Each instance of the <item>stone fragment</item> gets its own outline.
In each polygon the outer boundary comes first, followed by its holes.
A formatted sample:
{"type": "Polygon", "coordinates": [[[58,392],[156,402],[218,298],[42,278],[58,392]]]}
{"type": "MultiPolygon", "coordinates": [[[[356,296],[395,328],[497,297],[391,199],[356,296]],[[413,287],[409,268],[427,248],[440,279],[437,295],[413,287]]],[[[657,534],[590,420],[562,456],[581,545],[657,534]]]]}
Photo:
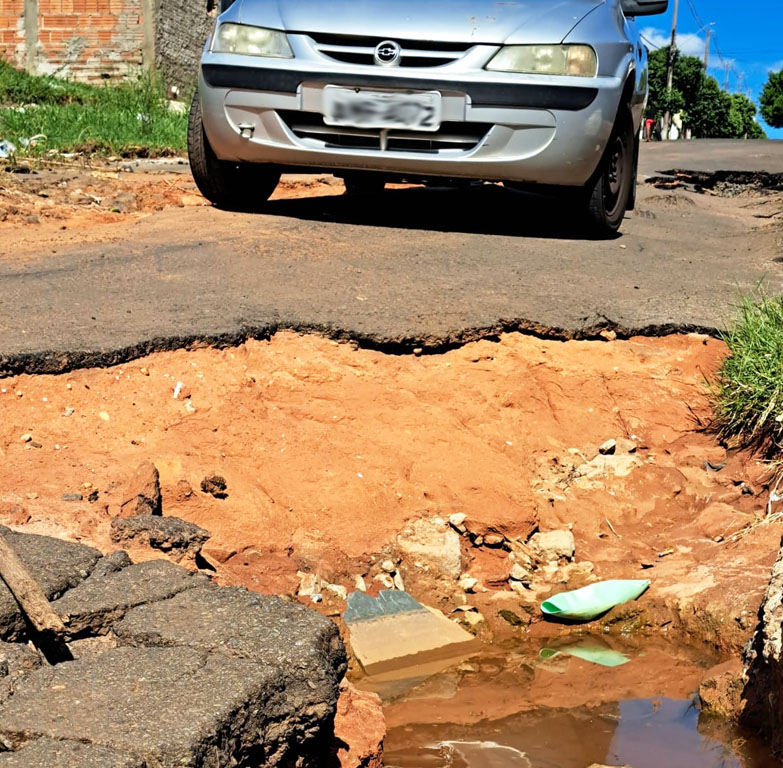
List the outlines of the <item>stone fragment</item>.
{"type": "Polygon", "coordinates": [[[298,572],[297,575],[300,579],[300,583],[298,591],[298,596],[309,597],[321,594],[324,588],[324,582],[316,573],[310,573],[298,572]]]}
{"type": "Polygon", "coordinates": [[[465,575],[459,580],[458,584],[459,588],[463,591],[467,593],[472,593],[478,585],[480,581],[476,578],[465,575]]]}
{"type": "Polygon", "coordinates": [[[438,518],[423,518],[410,523],[397,537],[397,545],[406,565],[427,570],[433,575],[439,578],[457,579],[462,571],[462,554],[459,534],[443,521],[438,518]]]}
{"type": "Polygon", "coordinates": [[[167,599],[181,592],[208,583],[206,577],[194,574],[166,560],[157,560],[130,566],[100,579],[86,581],[52,604],[53,609],[62,617],[68,617],[68,628],[73,637],[104,634],[133,607],[167,599]]]}
{"type": "Polygon", "coordinates": [[[383,768],[383,747],[386,734],[386,724],[380,697],[374,693],[357,690],[348,680],[341,683],[334,728],[335,743],[334,755],[336,764],[341,768],[383,768]]]}
{"type": "Polygon", "coordinates": [[[529,571],[519,563],[514,563],[510,571],[510,577],[512,580],[520,582],[529,581],[530,577],[529,571]]]}
{"type": "Polygon", "coordinates": [[[381,569],[385,572],[391,574],[395,573],[396,569],[396,565],[390,560],[384,560],[381,565],[381,569]]]}
{"type": "Polygon", "coordinates": [[[735,720],[742,710],[742,695],[744,684],[742,662],[735,658],[714,667],[707,672],[699,687],[699,695],[702,712],[729,720],[735,720]]]}
{"type": "Polygon", "coordinates": [[[77,502],[83,500],[83,495],[79,493],[67,493],[62,495],[62,500],[68,502],[77,502]]]}
{"type": "Polygon", "coordinates": [[[465,533],[467,529],[464,524],[468,516],[464,513],[454,513],[449,518],[449,522],[457,531],[461,533],[465,533]]]}
{"type": "Polygon", "coordinates": [[[463,613],[459,623],[467,625],[471,630],[475,630],[482,624],[487,623],[485,618],[482,613],[471,611],[472,612],[463,613]]]}
{"type": "Polygon", "coordinates": [[[288,766],[305,757],[335,714],[338,684],[334,667],[327,670],[324,659],[317,655],[304,665],[299,646],[311,648],[310,639],[296,627],[293,639],[289,632],[279,636],[268,663],[183,647],[163,648],[117,648],[91,659],[76,660],[32,673],[0,711],[0,738],[15,751],[41,737],[64,741],[78,741],[110,749],[143,761],[156,768],[225,768],[234,765],[288,766]]]}
{"type": "Polygon", "coordinates": [[[193,524],[175,517],[160,517],[152,515],[140,515],[129,519],[119,517],[113,519],[111,525],[111,540],[117,544],[131,542],[137,545],[147,546],[168,553],[177,563],[184,558],[192,560],[200,553],[204,544],[210,537],[209,532],[193,524]]]}
{"type": "Polygon", "coordinates": [[[608,440],[599,447],[599,454],[606,456],[609,455],[614,455],[617,449],[617,441],[613,439],[608,440]]]}
{"type": "Polygon", "coordinates": [[[126,551],[120,550],[111,553],[100,559],[95,566],[89,578],[91,580],[102,579],[127,567],[133,564],[126,551]]]}
{"type": "Polygon", "coordinates": [[[228,497],[226,480],[221,475],[213,474],[205,477],[201,483],[201,490],[205,493],[209,494],[218,499],[224,499],[228,497]]]}
{"type": "Polygon", "coordinates": [[[633,440],[625,438],[619,438],[616,442],[616,452],[623,454],[635,454],[638,448],[637,443],[633,440]]]}
{"type": "MultiPolygon", "coordinates": [[[[44,536],[17,533],[0,526],[0,531],[19,556],[22,561],[35,577],[49,600],[56,598],[88,577],[102,554],[96,550],[82,545],[44,536]]],[[[0,579],[0,640],[19,641],[27,638],[27,625],[16,601],[4,583],[0,579]]]]}
{"type": "Polygon", "coordinates": [[[509,624],[515,627],[524,625],[525,623],[517,614],[512,611],[508,609],[502,609],[498,611],[498,615],[502,618],[509,624]]]}
{"type": "Polygon", "coordinates": [[[493,534],[491,533],[484,536],[484,545],[491,548],[501,547],[505,541],[505,537],[498,534],[493,534]]]}
{"type": "Polygon", "coordinates": [[[575,544],[573,533],[568,530],[557,530],[535,534],[530,540],[529,544],[533,550],[544,562],[555,561],[565,558],[569,560],[573,558],[575,551],[575,544]]]}
{"type": "Polygon", "coordinates": [[[4,523],[19,526],[25,525],[30,520],[31,516],[29,512],[20,504],[9,502],[0,502],[0,517],[2,517],[4,523]]]}
{"type": "Polygon", "coordinates": [[[18,751],[0,754],[0,768],[148,768],[142,758],[102,747],[81,743],[77,741],[58,741],[42,738],[28,744],[18,751]]]}
{"type": "Polygon", "coordinates": [[[140,515],[162,515],[162,501],[158,469],[148,460],[139,465],[127,486],[121,504],[121,517],[130,518],[140,515]]]}

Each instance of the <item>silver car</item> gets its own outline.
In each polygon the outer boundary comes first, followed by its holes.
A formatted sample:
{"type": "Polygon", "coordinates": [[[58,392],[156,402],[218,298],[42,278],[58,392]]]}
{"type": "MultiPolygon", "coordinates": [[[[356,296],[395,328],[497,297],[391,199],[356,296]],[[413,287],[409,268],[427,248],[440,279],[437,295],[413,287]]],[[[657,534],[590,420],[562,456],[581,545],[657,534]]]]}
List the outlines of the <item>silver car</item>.
{"type": "Polygon", "coordinates": [[[207,198],[220,207],[250,209],[269,199],[283,172],[331,172],[344,178],[348,193],[379,192],[389,181],[426,182],[480,180],[557,193],[575,204],[589,231],[596,236],[614,235],[634,200],[639,131],[647,96],[647,56],[634,17],[665,12],[669,0],[231,0],[226,0],[203,52],[198,90],[191,111],[188,148],[196,184],[207,198]]]}

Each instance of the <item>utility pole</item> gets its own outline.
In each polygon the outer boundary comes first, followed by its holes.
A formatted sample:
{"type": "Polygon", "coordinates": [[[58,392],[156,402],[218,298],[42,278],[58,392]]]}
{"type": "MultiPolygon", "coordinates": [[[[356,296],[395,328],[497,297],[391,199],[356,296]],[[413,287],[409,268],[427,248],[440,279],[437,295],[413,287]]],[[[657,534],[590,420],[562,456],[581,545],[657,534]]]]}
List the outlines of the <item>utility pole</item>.
{"type": "Polygon", "coordinates": [[[741,93],[743,89],[744,76],[744,72],[740,71],[738,75],[737,92],[741,93]]]}
{"type": "MultiPolygon", "coordinates": [[[[674,5],[671,40],[668,59],[667,76],[667,97],[670,98],[673,85],[673,81],[674,67],[676,55],[676,40],[679,0],[675,0],[674,5]]],[[[670,109],[667,108],[664,118],[664,136],[668,141],[672,120],[672,115],[670,109]]]]}
{"type": "Polygon", "coordinates": [[[707,72],[709,63],[710,41],[712,31],[711,26],[706,29],[706,37],[704,59],[704,67],[705,73],[707,72]]]}

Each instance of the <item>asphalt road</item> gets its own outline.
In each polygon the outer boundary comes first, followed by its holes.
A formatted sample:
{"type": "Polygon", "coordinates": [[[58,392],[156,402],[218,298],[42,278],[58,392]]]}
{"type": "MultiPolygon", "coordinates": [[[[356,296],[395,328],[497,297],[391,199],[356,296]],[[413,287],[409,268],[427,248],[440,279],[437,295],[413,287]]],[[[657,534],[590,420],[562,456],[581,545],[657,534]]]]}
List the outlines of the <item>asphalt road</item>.
{"type": "MultiPolygon", "coordinates": [[[[132,224],[121,242],[74,245],[21,261],[0,262],[0,373],[53,371],[85,365],[119,362],[147,352],[197,342],[232,343],[286,328],[318,331],[399,352],[422,346],[434,349],[507,329],[523,329],[554,337],[592,337],[608,326],[622,335],[687,330],[714,332],[725,324],[740,290],[750,290],[763,278],[771,292],[783,289],[782,234],[761,228],[747,199],[728,200],[681,190],[670,192],[642,186],[638,211],[627,218],[620,238],[605,243],[580,240],[565,215],[555,207],[494,186],[463,192],[415,189],[388,192],[361,202],[340,196],[276,201],[261,215],[234,214],[207,208],[170,209],[132,224]]],[[[648,175],[673,168],[783,171],[783,142],[706,142],[644,146],[642,173],[648,175]]]]}

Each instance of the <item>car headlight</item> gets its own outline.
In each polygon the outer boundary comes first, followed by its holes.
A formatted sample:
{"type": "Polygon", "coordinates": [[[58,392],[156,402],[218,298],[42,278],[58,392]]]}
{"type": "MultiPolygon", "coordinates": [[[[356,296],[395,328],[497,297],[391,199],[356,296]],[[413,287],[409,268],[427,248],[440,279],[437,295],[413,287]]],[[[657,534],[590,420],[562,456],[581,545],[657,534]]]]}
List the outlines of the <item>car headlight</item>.
{"type": "Polygon", "coordinates": [[[592,47],[585,45],[514,45],[503,47],[486,66],[487,70],[527,73],[589,77],[595,77],[598,69],[597,55],[592,47]]]}
{"type": "Polygon", "coordinates": [[[252,26],[232,23],[223,23],[218,28],[212,47],[212,52],[219,53],[232,53],[256,56],[278,58],[295,58],[285,32],[252,26]]]}

